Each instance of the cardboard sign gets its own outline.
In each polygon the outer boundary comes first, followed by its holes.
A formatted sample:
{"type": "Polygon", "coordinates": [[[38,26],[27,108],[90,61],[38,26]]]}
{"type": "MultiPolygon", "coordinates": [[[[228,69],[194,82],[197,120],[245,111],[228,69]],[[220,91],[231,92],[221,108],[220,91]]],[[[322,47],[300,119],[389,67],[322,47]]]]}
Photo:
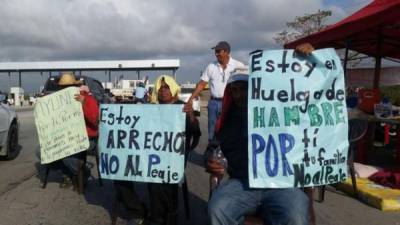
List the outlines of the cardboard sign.
{"type": "Polygon", "coordinates": [[[256,51],[251,54],[249,63],[250,71],[249,87],[248,130],[249,178],[251,187],[266,188],[303,187],[329,184],[344,181],[347,177],[348,123],[345,96],[344,78],[340,60],[333,49],[314,50],[311,56],[302,56],[295,54],[293,50],[256,51]]]}
{"type": "Polygon", "coordinates": [[[181,183],[184,173],[185,137],[185,113],[182,112],[183,105],[152,105],[108,104],[100,105],[99,151],[100,149],[100,163],[99,167],[102,178],[117,180],[123,180],[156,183],[181,183]]]}
{"type": "Polygon", "coordinates": [[[79,89],[75,87],[71,87],[56,92],[38,99],[35,105],[34,112],[34,117],[39,139],[41,156],[41,163],[46,164],[66,157],[88,149],[89,147],[89,142],[86,129],[82,107],[81,103],[74,99],[75,94],[79,94],[79,89]]]}

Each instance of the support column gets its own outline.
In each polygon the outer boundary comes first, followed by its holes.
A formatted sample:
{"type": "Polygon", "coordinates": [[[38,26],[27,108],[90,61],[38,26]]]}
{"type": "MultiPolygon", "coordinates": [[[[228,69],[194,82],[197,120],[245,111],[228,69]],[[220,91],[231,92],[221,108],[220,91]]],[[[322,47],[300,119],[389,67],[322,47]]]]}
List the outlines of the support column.
{"type": "Polygon", "coordinates": [[[345,77],[347,77],[347,67],[348,57],[350,42],[349,40],[346,40],[345,49],[345,54],[344,58],[343,67],[345,77]]]}
{"type": "Polygon", "coordinates": [[[10,92],[11,90],[11,72],[8,72],[8,88],[10,92]]]}
{"type": "Polygon", "coordinates": [[[21,89],[22,85],[21,74],[21,71],[18,71],[19,75],[19,86],[21,89]]]}
{"type": "Polygon", "coordinates": [[[379,87],[380,78],[381,62],[382,57],[381,56],[381,47],[383,39],[381,31],[381,28],[379,28],[378,31],[377,52],[375,58],[375,65],[374,80],[373,87],[374,89],[378,89],[379,87]]]}
{"type": "MultiPolygon", "coordinates": [[[[38,88],[41,89],[42,86],[44,86],[44,83],[43,83],[43,71],[40,72],[40,75],[41,75],[41,86],[38,88]]],[[[41,91],[41,90],[40,91],[41,91]]]]}

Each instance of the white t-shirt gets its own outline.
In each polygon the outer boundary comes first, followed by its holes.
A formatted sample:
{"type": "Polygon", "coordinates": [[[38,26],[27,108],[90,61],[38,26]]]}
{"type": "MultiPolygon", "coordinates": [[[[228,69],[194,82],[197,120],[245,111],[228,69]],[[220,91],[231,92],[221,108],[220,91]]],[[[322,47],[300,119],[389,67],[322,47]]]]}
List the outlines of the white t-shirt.
{"type": "Polygon", "coordinates": [[[225,87],[230,76],[234,69],[238,67],[242,67],[245,65],[241,62],[236,60],[231,57],[230,57],[229,61],[225,70],[223,70],[220,64],[216,61],[208,65],[201,76],[201,80],[208,82],[212,98],[213,97],[218,98],[222,98],[223,96],[225,87]]]}

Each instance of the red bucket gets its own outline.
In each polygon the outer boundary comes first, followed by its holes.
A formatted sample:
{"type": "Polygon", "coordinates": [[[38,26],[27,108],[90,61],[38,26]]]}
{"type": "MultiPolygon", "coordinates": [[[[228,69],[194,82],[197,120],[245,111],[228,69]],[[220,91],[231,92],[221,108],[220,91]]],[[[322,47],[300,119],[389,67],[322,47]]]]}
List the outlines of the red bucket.
{"type": "Polygon", "coordinates": [[[367,113],[373,114],[374,112],[374,105],[380,102],[381,101],[380,90],[378,89],[362,89],[358,91],[358,96],[359,100],[358,105],[359,109],[367,113]]]}

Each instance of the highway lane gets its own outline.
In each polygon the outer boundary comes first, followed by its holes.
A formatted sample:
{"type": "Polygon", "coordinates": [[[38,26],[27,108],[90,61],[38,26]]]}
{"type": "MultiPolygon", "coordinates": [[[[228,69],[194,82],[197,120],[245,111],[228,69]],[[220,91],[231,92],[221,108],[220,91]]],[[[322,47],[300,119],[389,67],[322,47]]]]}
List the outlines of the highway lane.
{"type": "MultiPolygon", "coordinates": [[[[48,187],[44,189],[40,188],[41,182],[39,177],[43,176],[43,170],[39,174],[37,168],[40,160],[37,155],[38,144],[32,111],[18,112],[21,125],[20,139],[21,151],[18,157],[11,161],[0,161],[0,225],[63,225],[76,224],[95,225],[110,224],[110,214],[114,200],[113,184],[105,179],[103,188],[99,186],[96,179],[97,175],[96,171],[92,169],[93,178],[89,180],[88,186],[84,195],[78,195],[71,190],[63,190],[57,186],[61,178],[59,174],[51,172],[48,187]]],[[[318,224],[327,225],[339,224],[348,225],[358,224],[385,225],[400,225],[400,213],[386,212],[379,211],[332,188],[328,188],[324,203],[314,203],[316,211],[318,224]]],[[[207,223],[206,216],[206,204],[208,197],[208,175],[204,170],[202,163],[202,156],[207,144],[207,116],[203,109],[200,122],[203,135],[199,146],[190,155],[186,172],[189,186],[191,215],[190,221],[185,219],[184,208],[182,202],[182,196],[180,192],[180,201],[179,224],[198,225],[203,225],[207,223]]],[[[142,185],[138,185],[139,193],[146,199],[146,188],[142,185]]],[[[121,212],[118,224],[125,224],[125,214],[121,212]]],[[[89,157],[90,166],[94,166],[93,157],[89,157]]]]}
{"type": "Polygon", "coordinates": [[[10,190],[25,180],[30,178],[35,175],[37,171],[36,167],[38,162],[38,152],[39,148],[36,130],[34,123],[32,110],[17,112],[20,124],[19,141],[20,147],[18,156],[14,160],[6,161],[4,160],[0,161],[0,169],[1,173],[0,178],[0,195],[10,190]]]}

